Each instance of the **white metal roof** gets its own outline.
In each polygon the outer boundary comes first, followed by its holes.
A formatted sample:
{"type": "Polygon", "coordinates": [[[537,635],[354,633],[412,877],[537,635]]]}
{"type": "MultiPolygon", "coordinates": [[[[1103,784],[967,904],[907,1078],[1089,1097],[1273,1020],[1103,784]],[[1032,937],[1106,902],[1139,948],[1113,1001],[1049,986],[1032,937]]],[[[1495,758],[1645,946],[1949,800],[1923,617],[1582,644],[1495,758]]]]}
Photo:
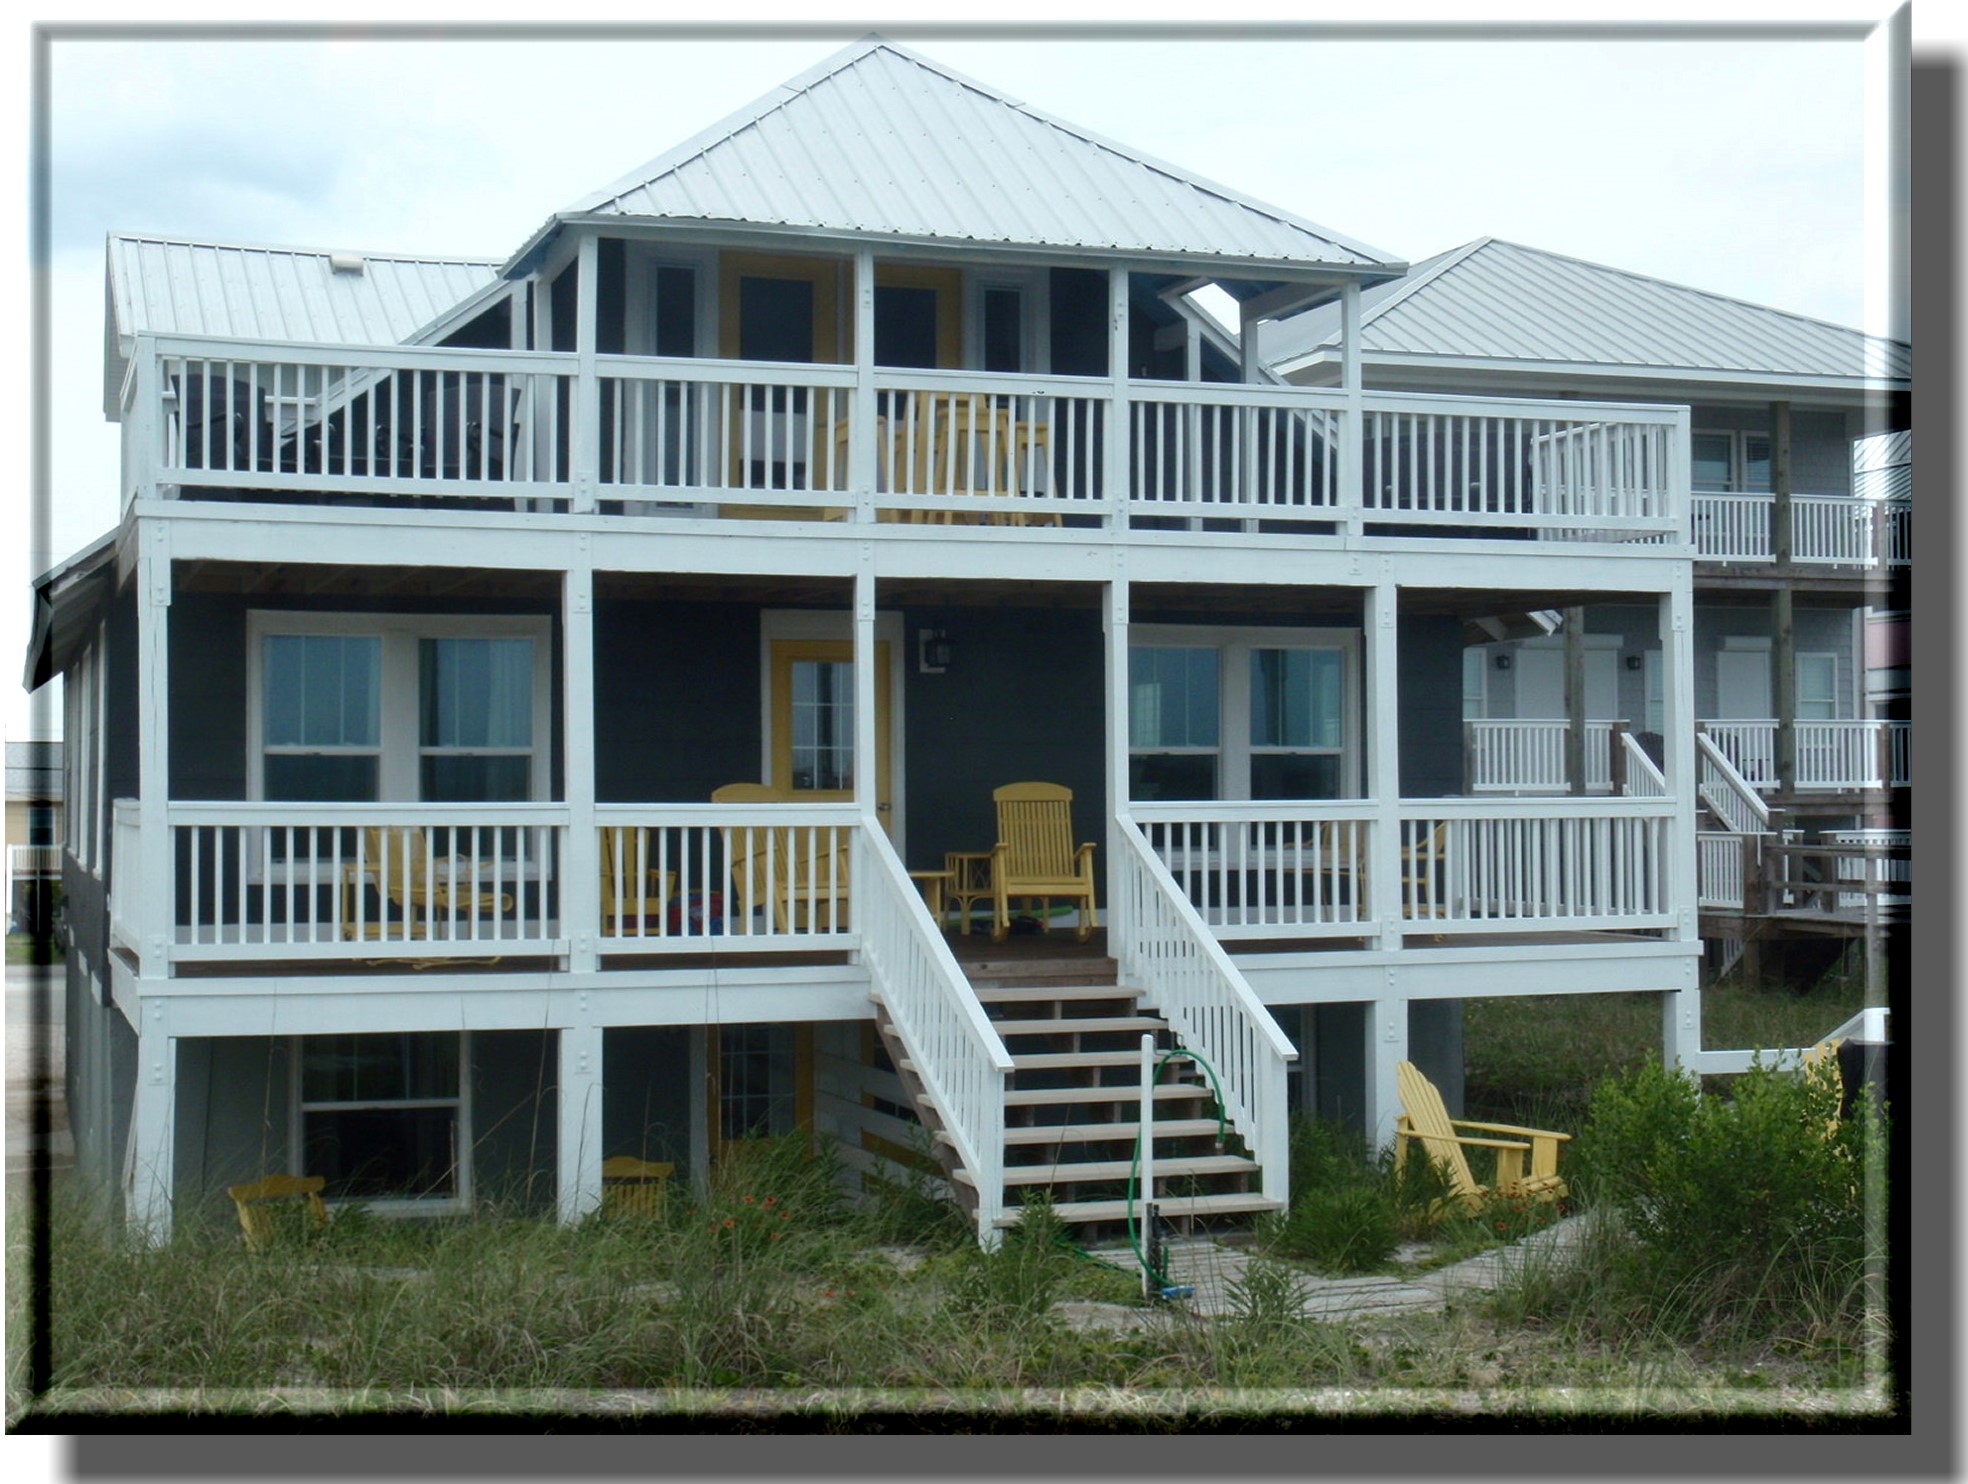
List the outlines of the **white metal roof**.
{"type": "Polygon", "coordinates": [[[107,246],[107,342],[105,346],[105,413],[114,419],[125,367],[137,332],[196,334],[328,344],[389,345],[409,340],[497,281],[498,260],[443,258],[215,243],[148,235],[112,233],[107,246]],[[337,259],[362,265],[359,270],[336,268],[337,259]]]}
{"type": "Polygon", "coordinates": [[[600,216],[758,224],[896,239],[1084,250],[1102,253],[1246,260],[1259,265],[1350,269],[1400,266],[1390,255],[1030,108],[893,42],[870,36],[561,214],[560,221],[600,216]]]}
{"type": "Polygon", "coordinates": [[[1902,430],[1855,440],[1852,447],[1853,492],[1863,498],[1910,498],[1912,490],[1912,471],[1911,430],[1902,430]]]}
{"type": "MultiPolygon", "coordinates": [[[[1416,264],[1398,281],[1367,288],[1362,295],[1362,356],[1382,365],[1458,362],[1477,367],[1534,371],[1563,368],[1664,379],[1792,380],[1828,384],[1911,379],[1911,347],[1819,320],[1493,238],[1483,238],[1416,264]]],[[[1340,334],[1337,306],[1326,306],[1263,329],[1263,359],[1286,373],[1335,356],[1340,334]]]]}

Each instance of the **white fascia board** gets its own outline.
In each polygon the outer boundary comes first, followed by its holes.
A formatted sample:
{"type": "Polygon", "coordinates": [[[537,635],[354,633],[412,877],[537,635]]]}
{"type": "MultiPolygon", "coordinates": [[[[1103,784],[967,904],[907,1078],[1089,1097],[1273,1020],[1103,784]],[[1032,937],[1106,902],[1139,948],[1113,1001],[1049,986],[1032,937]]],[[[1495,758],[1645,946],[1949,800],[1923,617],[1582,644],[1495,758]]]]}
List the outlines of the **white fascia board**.
{"type": "MultiPolygon", "coordinates": [[[[1525,380],[1564,382],[1599,380],[1645,385],[1668,383],[1703,387],[1734,386],[1746,392],[1800,390],[1842,393],[1853,397],[1911,391],[1910,379],[1851,377],[1630,364],[1572,363],[1372,351],[1362,354],[1366,370],[1423,370],[1451,372],[1470,376],[1472,391],[1486,384],[1485,378],[1504,376],[1525,380]]],[[[1280,374],[1289,377],[1298,371],[1338,364],[1338,348],[1321,348],[1273,365],[1280,374]]],[[[1370,385],[1369,391],[1387,389],[1370,385]]]]}

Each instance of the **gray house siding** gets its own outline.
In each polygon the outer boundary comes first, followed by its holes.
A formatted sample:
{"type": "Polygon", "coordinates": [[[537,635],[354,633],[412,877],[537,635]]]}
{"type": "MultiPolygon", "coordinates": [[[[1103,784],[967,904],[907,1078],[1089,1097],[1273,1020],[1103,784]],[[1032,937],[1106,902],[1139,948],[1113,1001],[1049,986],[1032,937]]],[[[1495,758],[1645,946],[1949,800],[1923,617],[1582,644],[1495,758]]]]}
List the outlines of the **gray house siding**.
{"type": "MultiPolygon", "coordinates": [[[[1851,493],[1850,440],[1853,435],[1844,412],[1795,410],[1791,416],[1792,488],[1801,493],[1845,495],[1851,493]]],[[[1695,405],[1691,410],[1691,432],[1711,431],[1770,432],[1773,422],[1766,406],[1731,406],[1695,405]]]]}
{"type": "Polygon", "coordinates": [[[503,1209],[542,1211],[553,1205],[557,1162],[558,1037],[543,1030],[473,1033],[470,1069],[474,1201],[503,1209]]]}
{"type": "Polygon", "coordinates": [[[620,599],[596,603],[596,797],[603,802],[702,801],[724,783],[758,780],[762,735],[758,612],[751,606],[620,599]]]}

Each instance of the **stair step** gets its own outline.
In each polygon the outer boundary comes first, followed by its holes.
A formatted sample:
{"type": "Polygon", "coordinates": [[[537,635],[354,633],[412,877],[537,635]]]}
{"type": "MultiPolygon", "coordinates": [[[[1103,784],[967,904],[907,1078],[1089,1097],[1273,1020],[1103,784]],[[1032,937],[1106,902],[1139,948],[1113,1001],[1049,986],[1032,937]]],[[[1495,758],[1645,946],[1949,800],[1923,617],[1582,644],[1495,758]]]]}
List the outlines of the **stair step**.
{"type": "MultiPolygon", "coordinates": [[[[1007,1108],[1042,1106],[1057,1104],[1103,1102],[1138,1104],[1141,1095],[1138,1083],[1116,1086],[1013,1089],[1006,1092],[1004,1100],[1007,1108]]],[[[1213,1095],[1203,1084],[1161,1083],[1153,1086],[1152,1095],[1156,1101],[1209,1099],[1213,1095]]]]}
{"type": "Polygon", "coordinates": [[[992,1026],[1000,1036],[1121,1032],[1159,1032],[1167,1029],[1167,1023],[1159,1017],[1118,1015],[1103,1017],[1068,1017],[1029,1019],[1010,1019],[994,1021],[992,1026]]]}
{"type": "MultiPolygon", "coordinates": [[[[1129,1119],[1103,1123],[1043,1125],[1008,1128],[1005,1134],[1006,1146],[1042,1146],[1055,1143],[1095,1143],[1111,1141],[1132,1142],[1138,1135],[1139,1119],[1129,1119]]],[[[1154,1125],[1154,1135],[1159,1144],[1161,1140],[1216,1136],[1221,1126],[1216,1118],[1157,1120],[1154,1125]]]]}
{"type": "MultiPolygon", "coordinates": [[[[1055,1184],[1062,1185],[1084,1182],[1127,1180],[1138,1169],[1131,1159],[1063,1164],[1012,1165],[1005,1168],[1004,1179],[1007,1185],[1055,1184]]],[[[1214,1155],[1155,1159],[1156,1178],[1256,1173],[1259,1168],[1254,1161],[1241,1156],[1214,1155]]],[[[957,1179],[965,1183],[974,1183],[969,1171],[959,1169],[957,1179]]]]}
{"type": "MultiPolygon", "coordinates": [[[[1282,1201],[1254,1194],[1221,1194],[1195,1197],[1161,1197],[1156,1200],[1157,1212],[1164,1220],[1188,1216],[1197,1217],[1252,1214],[1285,1209],[1282,1201]]],[[[1058,1218],[1069,1223],[1079,1224],[1127,1220],[1131,1209],[1139,1220],[1140,1203],[1119,1199],[1081,1202],[1055,1202],[1051,1209],[1058,1218]]],[[[1014,1206],[998,1218],[998,1226],[1008,1227],[1018,1225],[1020,1209],[1014,1206]]]]}
{"type": "Polygon", "coordinates": [[[1044,985],[1007,985],[981,984],[973,980],[972,986],[977,998],[987,1004],[1000,1003],[1107,1001],[1134,1001],[1141,991],[1132,987],[1110,984],[1067,983],[1058,986],[1044,985]]]}
{"type": "Polygon", "coordinates": [[[1111,960],[1104,962],[1086,958],[1064,958],[1055,960],[1025,959],[958,961],[968,980],[978,989],[1040,987],[1053,984],[1069,985],[1112,984],[1118,976],[1118,966],[1111,960]]]}
{"type": "MultiPolygon", "coordinates": [[[[1093,1051],[1038,1053],[1013,1053],[1012,1060],[1017,1070],[1086,1069],[1140,1065],[1141,1055],[1137,1048],[1118,1051],[1093,1051]]],[[[1167,1054],[1170,1061],[1189,1060],[1187,1052],[1175,1051],[1167,1054]]]]}

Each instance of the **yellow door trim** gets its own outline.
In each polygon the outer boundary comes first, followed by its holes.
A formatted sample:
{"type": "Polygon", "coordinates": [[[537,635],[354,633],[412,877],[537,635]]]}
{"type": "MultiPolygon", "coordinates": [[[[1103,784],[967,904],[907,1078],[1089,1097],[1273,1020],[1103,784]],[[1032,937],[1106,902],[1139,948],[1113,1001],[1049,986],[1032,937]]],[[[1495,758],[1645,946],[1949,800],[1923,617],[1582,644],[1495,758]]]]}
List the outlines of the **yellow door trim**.
{"type": "MultiPolygon", "coordinates": [[[[791,667],[798,661],[853,664],[853,644],[850,640],[772,639],[770,646],[770,723],[771,745],[769,781],[773,787],[793,791],[791,667]]],[[[890,684],[890,643],[886,640],[876,640],[876,706],[875,729],[877,742],[875,784],[877,815],[886,829],[892,827],[889,688],[890,684]]],[[[816,802],[852,801],[851,790],[800,790],[799,797],[816,802]]]]}

